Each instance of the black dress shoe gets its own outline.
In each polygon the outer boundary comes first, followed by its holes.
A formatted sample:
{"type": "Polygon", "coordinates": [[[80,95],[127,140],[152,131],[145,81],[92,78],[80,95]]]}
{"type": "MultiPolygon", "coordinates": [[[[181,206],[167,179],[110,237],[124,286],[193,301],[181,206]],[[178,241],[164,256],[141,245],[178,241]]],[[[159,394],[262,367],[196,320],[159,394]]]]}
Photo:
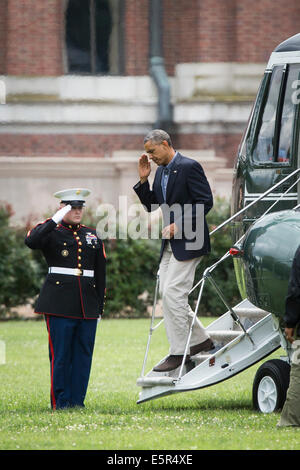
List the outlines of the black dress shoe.
{"type": "Polygon", "coordinates": [[[208,338],[208,339],[201,343],[197,345],[190,347],[190,355],[193,356],[199,353],[204,351],[208,351],[214,348],[214,344],[210,338],[208,338]]]}
{"type": "MultiPolygon", "coordinates": [[[[184,355],[169,355],[163,363],[153,368],[153,371],[158,372],[165,372],[173,370],[180,366],[182,364],[183,356],[184,355]]],[[[185,363],[186,363],[190,360],[190,356],[188,354],[186,357],[185,363]]]]}

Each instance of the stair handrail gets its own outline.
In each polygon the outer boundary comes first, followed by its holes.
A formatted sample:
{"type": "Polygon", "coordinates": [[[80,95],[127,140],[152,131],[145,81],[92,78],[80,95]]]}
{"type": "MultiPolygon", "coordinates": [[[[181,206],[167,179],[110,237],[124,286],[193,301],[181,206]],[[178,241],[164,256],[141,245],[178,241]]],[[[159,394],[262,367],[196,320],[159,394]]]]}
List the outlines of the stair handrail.
{"type": "Polygon", "coordinates": [[[233,215],[223,222],[213,230],[209,233],[210,237],[212,235],[222,228],[241,214],[243,213],[258,202],[269,194],[275,189],[291,178],[293,176],[300,172],[300,168],[298,168],[277,183],[270,188],[266,191],[264,193],[249,204],[233,215]]]}
{"type": "MultiPolygon", "coordinates": [[[[244,333],[249,339],[254,347],[256,347],[251,337],[244,327],[241,323],[238,316],[236,314],[226,301],[221,291],[218,287],[216,283],[211,277],[211,272],[221,263],[231,255],[229,249],[221,258],[210,267],[206,268],[200,281],[190,290],[189,294],[197,287],[201,284],[199,296],[198,296],[196,308],[193,317],[192,323],[191,323],[188,337],[180,369],[179,374],[176,381],[180,381],[182,376],[183,370],[191,337],[192,329],[195,321],[202,296],[204,285],[205,280],[208,278],[215,288],[218,294],[227,308],[231,315],[233,319],[242,329],[244,333]]],[[[283,196],[289,192],[300,180],[300,178],[298,178],[268,209],[260,216],[258,220],[264,218],[267,213],[281,200],[283,196]]],[[[271,191],[275,189],[274,188],[278,183],[271,188],[267,192],[263,194],[263,198],[271,191]]],[[[236,243],[240,242],[245,238],[246,233],[244,233],[236,243]]],[[[254,205],[258,200],[257,198],[251,205],[254,205]]],[[[299,167],[294,174],[299,172],[300,168],[299,167]]],[[[293,209],[294,210],[298,207],[298,203],[293,209]]],[[[249,208],[250,204],[244,208],[245,209],[249,208]]],[[[282,185],[283,180],[279,182],[282,185]]],[[[293,176],[290,173],[289,177],[293,176]]],[[[232,220],[232,216],[230,219],[232,220]]]]}
{"type": "MultiPolygon", "coordinates": [[[[300,172],[300,167],[293,172],[274,185],[270,188],[264,193],[242,209],[229,218],[209,233],[210,236],[226,225],[239,215],[247,210],[258,202],[290,178],[296,174],[300,172]]],[[[269,207],[266,210],[259,218],[260,219],[264,217],[282,198],[286,194],[290,191],[292,187],[296,185],[300,181],[299,177],[284,193],[282,193],[280,197],[269,207]]],[[[189,296],[202,282],[203,278],[195,284],[189,292],[189,296]]],[[[228,256],[228,252],[215,264],[217,265],[221,262],[228,256]]],[[[237,244],[241,242],[245,236],[245,232],[238,241],[234,242],[237,244]]],[[[298,203],[293,209],[294,210],[300,206],[298,203]]]]}

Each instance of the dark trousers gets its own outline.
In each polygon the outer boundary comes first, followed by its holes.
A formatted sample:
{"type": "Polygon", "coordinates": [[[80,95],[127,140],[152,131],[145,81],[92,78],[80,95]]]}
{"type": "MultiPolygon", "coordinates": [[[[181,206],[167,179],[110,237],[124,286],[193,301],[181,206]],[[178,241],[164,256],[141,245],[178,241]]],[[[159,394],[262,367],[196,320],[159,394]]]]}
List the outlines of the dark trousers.
{"type": "Polygon", "coordinates": [[[84,406],[84,401],[87,389],[90,374],[97,324],[97,320],[87,320],[73,319],[49,315],[45,315],[48,333],[49,343],[50,374],[51,382],[51,408],[56,409],[78,406],[84,406]]]}

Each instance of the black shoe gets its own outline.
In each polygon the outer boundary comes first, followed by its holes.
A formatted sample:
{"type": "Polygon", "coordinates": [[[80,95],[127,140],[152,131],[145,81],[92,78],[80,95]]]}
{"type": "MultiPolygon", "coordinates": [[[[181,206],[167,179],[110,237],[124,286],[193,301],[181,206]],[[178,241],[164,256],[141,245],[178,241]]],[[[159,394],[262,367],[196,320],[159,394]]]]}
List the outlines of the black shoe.
{"type": "MultiPolygon", "coordinates": [[[[153,368],[153,371],[158,372],[165,372],[170,371],[175,369],[181,365],[183,360],[183,355],[169,355],[163,363],[153,368]]],[[[186,357],[185,363],[186,363],[190,360],[190,356],[188,354],[186,357]]]]}
{"type": "Polygon", "coordinates": [[[201,352],[208,351],[214,348],[214,344],[210,338],[207,339],[207,340],[197,345],[190,347],[190,355],[193,356],[201,352]]]}

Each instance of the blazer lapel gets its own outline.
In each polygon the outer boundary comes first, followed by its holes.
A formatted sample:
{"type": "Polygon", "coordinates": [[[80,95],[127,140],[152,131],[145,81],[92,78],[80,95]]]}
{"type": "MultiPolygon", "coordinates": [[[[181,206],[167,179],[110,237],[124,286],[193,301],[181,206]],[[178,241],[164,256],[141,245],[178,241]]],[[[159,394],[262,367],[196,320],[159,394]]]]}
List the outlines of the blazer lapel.
{"type": "Polygon", "coordinates": [[[163,168],[163,166],[159,166],[156,171],[155,178],[153,185],[153,188],[156,195],[156,197],[159,203],[165,202],[164,201],[161,185],[161,179],[163,168]]]}
{"type": "Polygon", "coordinates": [[[166,195],[166,202],[169,202],[170,197],[172,193],[173,188],[177,177],[180,172],[180,166],[181,158],[181,154],[178,153],[178,154],[174,163],[174,164],[171,169],[168,181],[166,195]]]}

